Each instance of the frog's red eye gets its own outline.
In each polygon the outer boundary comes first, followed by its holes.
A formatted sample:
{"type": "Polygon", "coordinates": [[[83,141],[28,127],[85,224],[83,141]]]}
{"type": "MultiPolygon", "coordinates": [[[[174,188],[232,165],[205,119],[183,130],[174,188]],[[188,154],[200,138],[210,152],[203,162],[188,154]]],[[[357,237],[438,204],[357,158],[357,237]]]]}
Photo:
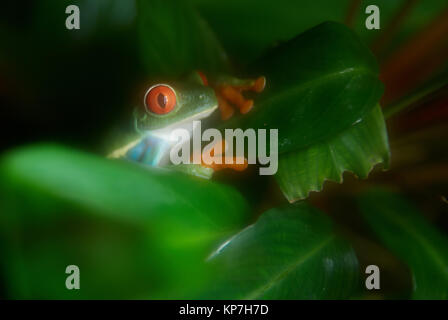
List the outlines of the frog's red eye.
{"type": "Polygon", "coordinates": [[[158,85],[149,89],[146,94],[144,100],[145,106],[147,111],[157,114],[161,115],[166,114],[172,111],[176,104],[176,95],[173,89],[166,85],[158,85]]]}

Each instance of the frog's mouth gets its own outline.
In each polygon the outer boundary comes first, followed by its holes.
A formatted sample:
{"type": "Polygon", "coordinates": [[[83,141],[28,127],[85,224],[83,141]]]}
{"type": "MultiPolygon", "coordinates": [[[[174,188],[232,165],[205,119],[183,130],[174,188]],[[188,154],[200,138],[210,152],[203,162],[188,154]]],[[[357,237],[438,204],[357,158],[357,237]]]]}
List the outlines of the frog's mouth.
{"type": "Polygon", "coordinates": [[[171,137],[171,133],[176,129],[187,130],[190,136],[191,136],[194,128],[193,121],[199,121],[202,119],[206,118],[212,114],[218,107],[216,104],[213,108],[210,108],[194,115],[190,117],[174,123],[168,126],[158,129],[150,130],[151,134],[158,137],[162,139],[169,140],[177,141],[177,137],[171,137]]]}

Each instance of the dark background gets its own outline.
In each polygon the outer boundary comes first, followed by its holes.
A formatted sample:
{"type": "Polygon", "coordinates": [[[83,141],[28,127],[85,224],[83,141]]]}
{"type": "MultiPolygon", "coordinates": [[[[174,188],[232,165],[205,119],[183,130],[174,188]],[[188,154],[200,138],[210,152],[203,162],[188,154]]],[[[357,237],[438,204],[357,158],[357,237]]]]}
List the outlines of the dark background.
{"type": "Polygon", "coordinates": [[[2,1],[0,12],[1,49],[0,51],[0,98],[2,125],[1,131],[0,150],[31,142],[45,140],[56,141],[92,150],[96,148],[108,130],[114,126],[128,124],[119,120],[128,117],[132,108],[131,102],[132,91],[144,77],[137,55],[133,29],[135,12],[125,12],[124,17],[114,20],[108,17],[107,11],[96,7],[96,26],[86,27],[95,19],[81,12],[81,31],[70,31],[65,28],[65,7],[62,1],[52,1],[45,14],[38,13],[44,6],[42,1],[2,1]]]}

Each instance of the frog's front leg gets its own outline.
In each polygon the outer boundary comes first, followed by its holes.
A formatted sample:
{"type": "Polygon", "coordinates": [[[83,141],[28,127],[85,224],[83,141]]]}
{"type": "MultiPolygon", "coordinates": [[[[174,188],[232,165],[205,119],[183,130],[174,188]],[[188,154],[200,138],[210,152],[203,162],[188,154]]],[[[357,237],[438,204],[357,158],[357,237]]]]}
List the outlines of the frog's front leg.
{"type": "Polygon", "coordinates": [[[209,85],[214,88],[217,98],[222,120],[227,120],[233,116],[235,108],[239,110],[241,114],[247,114],[253,107],[255,102],[251,99],[246,99],[244,95],[245,92],[250,91],[257,93],[261,93],[264,89],[266,84],[266,79],[263,75],[255,79],[244,79],[228,76],[219,76],[209,81],[202,72],[198,72],[203,81],[204,85],[209,85]]]}
{"type": "Polygon", "coordinates": [[[264,89],[266,84],[266,80],[264,76],[261,76],[256,79],[251,79],[225,78],[218,83],[215,90],[218,99],[218,103],[221,113],[221,118],[225,120],[229,119],[234,113],[234,109],[229,105],[232,105],[239,109],[241,114],[247,114],[253,107],[255,102],[251,99],[246,99],[243,94],[246,91],[252,91],[258,93],[262,92],[264,89]]]}
{"type": "Polygon", "coordinates": [[[229,110],[229,103],[238,108],[241,114],[247,114],[253,107],[255,102],[251,99],[246,99],[243,94],[244,91],[252,91],[258,93],[262,92],[265,87],[266,81],[265,77],[261,76],[256,79],[243,80],[234,78],[223,82],[217,85],[217,89],[215,89],[218,99],[222,119],[225,120],[229,118],[233,115],[233,109],[229,110]]]}

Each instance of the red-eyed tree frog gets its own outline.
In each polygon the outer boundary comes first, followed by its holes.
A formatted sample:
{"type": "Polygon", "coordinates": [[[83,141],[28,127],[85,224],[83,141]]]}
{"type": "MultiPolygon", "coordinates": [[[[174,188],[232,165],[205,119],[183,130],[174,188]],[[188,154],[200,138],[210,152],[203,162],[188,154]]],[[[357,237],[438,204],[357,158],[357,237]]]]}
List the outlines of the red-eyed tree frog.
{"type": "Polygon", "coordinates": [[[255,79],[242,79],[224,76],[208,79],[201,71],[195,71],[181,81],[175,82],[154,84],[149,87],[144,94],[141,105],[134,109],[134,123],[138,138],[125,146],[113,152],[109,157],[116,158],[125,158],[132,161],[136,161],[150,166],[174,168],[200,177],[209,178],[215,170],[226,168],[237,170],[242,170],[247,167],[247,163],[243,165],[216,164],[210,165],[203,164],[172,165],[169,157],[171,148],[177,143],[170,138],[171,131],[179,128],[186,129],[191,133],[194,129],[192,122],[206,118],[216,111],[220,111],[221,119],[226,120],[232,117],[237,108],[242,115],[248,113],[254,106],[253,100],[247,99],[243,96],[244,91],[253,91],[257,93],[263,91],[266,81],[265,77],[259,77],[255,79]]]}

